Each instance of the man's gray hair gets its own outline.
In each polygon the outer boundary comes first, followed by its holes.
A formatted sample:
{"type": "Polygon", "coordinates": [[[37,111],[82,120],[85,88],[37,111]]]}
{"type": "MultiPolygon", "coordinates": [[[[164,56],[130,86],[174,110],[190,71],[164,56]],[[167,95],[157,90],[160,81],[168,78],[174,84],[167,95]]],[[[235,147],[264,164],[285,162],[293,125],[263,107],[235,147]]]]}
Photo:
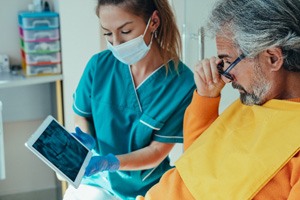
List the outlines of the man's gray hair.
{"type": "Polygon", "coordinates": [[[284,69],[291,71],[300,71],[300,0],[220,0],[215,6],[212,12],[209,20],[208,27],[213,36],[220,34],[228,35],[228,31],[232,32],[233,39],[237,47],[246,55],[250,57],[255,57],[261,52],[269,48],[276,47],[281,48],[284,58],[284,69]]]}

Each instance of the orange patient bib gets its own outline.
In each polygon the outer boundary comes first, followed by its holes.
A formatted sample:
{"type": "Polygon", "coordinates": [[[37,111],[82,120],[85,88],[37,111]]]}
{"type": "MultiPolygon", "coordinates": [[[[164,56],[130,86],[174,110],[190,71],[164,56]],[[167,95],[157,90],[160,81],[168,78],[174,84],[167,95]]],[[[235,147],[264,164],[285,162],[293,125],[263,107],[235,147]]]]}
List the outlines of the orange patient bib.
{"type": "Polygon", "coordinates": [[[224,199],[233,200],[242,200],[251,199],[300,149],[300,103],[277,100],[272,100],[261,106],[246,106],[241,104],[239,100],[232,105],[221,115],[215,121],[187,150],[181,158],[176,162],[176,166],[185,184],[195,199],[212,200],[220,200],[224,199]]]}

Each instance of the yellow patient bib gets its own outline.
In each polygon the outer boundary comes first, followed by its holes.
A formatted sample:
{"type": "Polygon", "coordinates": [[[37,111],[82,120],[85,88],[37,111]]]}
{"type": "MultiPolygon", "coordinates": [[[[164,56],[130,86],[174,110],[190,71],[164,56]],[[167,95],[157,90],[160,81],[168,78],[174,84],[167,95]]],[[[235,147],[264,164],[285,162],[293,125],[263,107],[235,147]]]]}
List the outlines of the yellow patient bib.
{"type": "Polygon", "coordinates": [[[191,145],[180,159],[176,162],[176,166],[185,184],[196,200],[220,200],[224,199],[233,200],[242,200],[251,199],[299,150],[300,146],[300,103],[276,100],[272,100],[261,106],[246,106],[241,104],[239,100],[231,106],[191,145]]]}

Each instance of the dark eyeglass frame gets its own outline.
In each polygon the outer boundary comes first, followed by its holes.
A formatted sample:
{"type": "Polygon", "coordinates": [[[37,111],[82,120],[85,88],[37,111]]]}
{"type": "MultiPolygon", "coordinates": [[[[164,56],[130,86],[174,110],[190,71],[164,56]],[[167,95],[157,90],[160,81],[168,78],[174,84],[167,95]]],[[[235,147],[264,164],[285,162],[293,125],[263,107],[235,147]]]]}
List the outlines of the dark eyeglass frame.
{"type": "Polygon", "coordinates": [[[224,62],[222,59],[222,61],[217,67],[219,74],[232,81],[234,80],[234,79],[230,73],[229,73],[241,60],[245,58],[245,55],[243,54],[241,54],[237,59],[233,61],[225,71],[223,70],[224,66],[224,62]]]}

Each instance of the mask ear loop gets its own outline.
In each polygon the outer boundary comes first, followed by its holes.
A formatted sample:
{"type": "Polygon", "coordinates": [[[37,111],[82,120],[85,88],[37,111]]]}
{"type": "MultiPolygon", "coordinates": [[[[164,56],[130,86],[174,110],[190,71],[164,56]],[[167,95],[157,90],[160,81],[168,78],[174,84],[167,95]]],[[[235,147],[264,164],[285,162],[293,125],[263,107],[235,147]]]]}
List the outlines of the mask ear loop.
{"type": "Polygon", "coordinates": [[[147,23],[147,25],[143,34],[144,37],[145,35],[145,34],[147,31],[151,21],[151,17],[150,17],[147,23]]]}
{"type": "MultiPolygon", "coordinates": [[[[151,17],[153,16],[151,16],[148,21],[147,24],[147,25],[143,34],[143,39],[145,35],[145,34],[148,29],[149,26],[152,19],[151,17]]],[[[152,45],[153,37],[154,34],[152,32],[151,36],[151,40],[148,46],[151,46],[152,45]]]]}
{"type": "Polygon", "coordinates": [[[153,38],[154,34],[151,34],[151,40],[148,46],[151,47],[153,40],[153,38]]]}

